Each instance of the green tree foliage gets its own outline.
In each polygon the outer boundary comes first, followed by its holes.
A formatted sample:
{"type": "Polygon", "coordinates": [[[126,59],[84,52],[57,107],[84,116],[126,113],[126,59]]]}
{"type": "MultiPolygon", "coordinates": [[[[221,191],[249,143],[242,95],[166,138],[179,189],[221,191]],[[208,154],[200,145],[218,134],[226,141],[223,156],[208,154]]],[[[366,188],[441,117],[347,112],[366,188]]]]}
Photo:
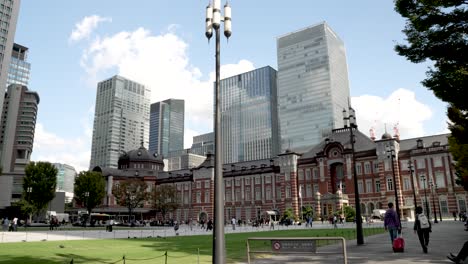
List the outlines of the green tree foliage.
{"type": "Polygon", "coordinates": [[[429,60],[435,65],[428,70],[426,79],[422,81],[423,85],[434,92],[437,97],[450,104],[447,112],[450,122],[449,127],[452,133],[449,143],[451,152],[456,162],[455,166],[458,177],[457,183],[462,184],[468,191],[468,186],[466,182],[468,167],[467,155],[468,133],[466,129],[468,121],[468,69],[468,0],[395,0],[395,10],[407,19],[403,32],[406,36],[407,44],[400,44],[395,47],[397,53],[415,63],[419,63],[429,60]]]}
{"type": "Polygon", "coordinates": [[[303,219],[306,219],[308,217],[310,218],[314,216],[313,208],[309,205],[305,206],[302,206],[302,213],[303,219]]]}
{"type": "Polygon", "coordinates": [[[290,219],[297,222],[298,218],[294,213],[292,208],[287,208],[283,213],[283,214],[280,221],[284,221],[288,219],[290,219]]]}
{"type": "Polygon", "coordinates": [[[48,204],[55,196],[57,177],[57,170],[50,162],[30,162],[25,169],[25,176],[23,180],[23,190],[22,199],[19,204],[24,212],[31,215],[46,209],[48,204]]]}
{"type": "Polygon", "coordinates": [[[177,192],[175,187],[171,185],[160,185],[153,189],[151,196],[152,207],[154,208],[156,212],[160,212],[164,219],[166,214],[175,210],[179,207],[180,202],[177,198],[177,192]]]}
{"type": "Polygon", "coordinates": [[[344,206],[343,208],[343,212],[342,210],[338,210],[335,214],[335,215],[339,216],[343,214],[347,222],[353,222],[355,218],[356,214],[356,212],[354,208],[350,206],[344,206]]]}
{"type": "Polygon", "coordinates": [[[127,207],[130,217],[132,216],[132,213],[135,208],[143,206],[143,202],[147,200],[149,196],[147,189],[148,185],[144,181],[143,179],[132,178],[121,182],[113,186],[112,192],[116,200],[117,204],[127,207]]]}
{"type": "Polygon", "coordinates": [[[101,173],[97,172],[89,171],[81,171],[75,180],[74,189],[74,196],[75,200],[82,204],[84,204],[90,215],[92,210],[98,206],[102,204],[102,201],[105,196],[105,187],[106,183],[101,173]]]}

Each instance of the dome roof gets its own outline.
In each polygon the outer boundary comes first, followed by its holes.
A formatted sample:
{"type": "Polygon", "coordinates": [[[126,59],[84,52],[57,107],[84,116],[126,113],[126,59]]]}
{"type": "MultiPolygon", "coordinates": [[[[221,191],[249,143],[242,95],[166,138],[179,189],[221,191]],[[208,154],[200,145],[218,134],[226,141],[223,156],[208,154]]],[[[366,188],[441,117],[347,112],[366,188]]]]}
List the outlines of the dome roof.
{"type": "Polygon", "coordinates": [[[132,162],[137,161],[155,161],[159,162],[162,161],[162,156],[158,155],[157,153],[151,154],[149,152],[144,146],[142,146],[137,149],[129,151],[123,154],[119,157],[119,162],[122,161],[132,162]]]}
{"type": "Polygon", "coordinates": [[[382,135],[382,139],[392,139],[391,133],[390,135],[388,132],[386,132],[382,135]]]}

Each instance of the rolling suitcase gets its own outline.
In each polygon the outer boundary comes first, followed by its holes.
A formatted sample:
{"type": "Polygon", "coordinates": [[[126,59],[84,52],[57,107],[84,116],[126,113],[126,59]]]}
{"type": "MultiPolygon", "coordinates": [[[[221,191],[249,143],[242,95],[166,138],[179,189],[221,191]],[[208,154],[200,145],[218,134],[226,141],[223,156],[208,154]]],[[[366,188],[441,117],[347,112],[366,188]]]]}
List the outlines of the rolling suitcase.
{"type": "Polygon", "coordinates": [[[404,239],[400,236],[396,238],[393,242],[393,251],[396,252],[404,252],[405,243],[404,239]]]}

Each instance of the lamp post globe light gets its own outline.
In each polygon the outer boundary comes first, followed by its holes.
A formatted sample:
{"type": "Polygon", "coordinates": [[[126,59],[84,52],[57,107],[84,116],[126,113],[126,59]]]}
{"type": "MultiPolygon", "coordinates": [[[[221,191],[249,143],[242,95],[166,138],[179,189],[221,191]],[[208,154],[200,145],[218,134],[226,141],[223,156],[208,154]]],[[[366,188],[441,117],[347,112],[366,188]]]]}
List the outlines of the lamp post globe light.
{"type": "Polygon", "coordinates": [[[429,184],[431,189],[431,193],[433,209],[434,219],[434,223],[438,223],[436,207],[435,206],[435,201],[434,201],[435,199],[433,193],[434,186],[432,180],[429,180],[429,184]]]}
{"type": "Polygon", "coordinates": [[[426,188],[426,179],[424,175],[421,175],[420,177],[423,182],[424,193],[425,199],[425,208],[428,219],[430,219],[429,207],[427,199],[426,188]]]}
{"type": "Polygon", "coordinates": [[[398,190],[397,191],[398,186],[396,180],[396,178],[394,166],[394,158],[396,157],[396,153],[394,145],[390,146],[387,145],[386,147],[386,151],[389,158],[391,158],[391,165],[393,177],[393,183],[395,198],[395,205],[397,213],[399,220],[400,230],[401,228],[401,214],[399,205],[398,190]]]}
{"type": "Polygon", "coordinates": [[[212,263],[218,264],[225,263],[225,249],[224,226],[224,199],[223,195],[224,191],[222,169],[222,161],[221,130],[221,120],[220,111],[221,107],[220,102],[220,30],[221,22],[224,21],[224,34],[228,39],[231,35],[231,8],[228,2],[224,5],[224,17],[221,16],[221,0],[213,0],[213,4],[209,4],[206,9],[206,30],[205,35],[209,40],[213,34],[213,28],[215,32],[216,51],[215,54],[216,60],[215,67],[216,71],[215,88],[215,112],[214,127],[215,139],[214,192],[214,221],[213,244],[213,252],[212,263]]]}
{"type": "Polygon", "coordinates": [[[355,137],[352,129],[357,129],[357,125],[355,115],[355,111],[350,105],[348,108],[349,112],[349,116],[347,116],[346,110],[343,110],[343,117],[345,128],[348,120],[349,122],[350,130],[350,137],[352,156],[352,162],[353,166],[352,170],[352,174],[354,181],[355,198],[356,220],[356,237],[358,245],[363,245],[364,241],[362,225],[362,221],[360,204],[360,200],[356,170],[355,151],[354,145],[355,141],[355,137]]]}
{"type": "Polygon", "coordinates": [[[414,169],[414,167],[410,159],[409,161],[408,159],[408,168],[410,172],[411,178],[412,187],[414,202],[414,207],[416,211],[417,203],[416,192],[415,187],[413,175],[414,169]]]}

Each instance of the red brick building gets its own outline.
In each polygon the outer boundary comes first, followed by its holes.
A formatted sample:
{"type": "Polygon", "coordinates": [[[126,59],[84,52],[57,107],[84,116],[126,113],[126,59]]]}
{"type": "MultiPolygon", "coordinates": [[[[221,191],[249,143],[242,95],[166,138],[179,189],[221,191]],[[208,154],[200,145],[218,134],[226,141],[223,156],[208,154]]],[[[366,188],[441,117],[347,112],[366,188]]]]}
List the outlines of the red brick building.
{"type": "MultiPolygon", "coordinates": [[[[300,206],[312,206],[317,217],[330,215],[346,205],[354,206],[354,185],[352,171],[352,155],[349,128],[335,129],[328,138],[313,148],[303,153],[287,151],[270,160],[260,160],[223,165],[225,190],[225,218],[227,222],[233,217],[244,220],[263,217],[272,212],[282,213],[286,208],[292,208],[296,215],[300,215],[300,206]]],[[[414,214],[413,189],[419,206],[425,201],[424,189],[429,203],[430,216],[435,211],[445,217],[451,216],[453,212],[466,212],[466,193],[462,187],[456,185],[451,156],[448,151],[447,134],[400,140],[386,133],[380,140],[372,140],[354,128],[356,172],[360,196],[362,216],[369,216],[374,209],[386,208],[388,202],[395,201],[395,188],[397,188],[399,204],[404,218],[413,218],[414,214]],[[386,150],[390,147],[395,148],[393,159],[386,150]],[[410,160],[414,168],[413,175],[407,166],[410,160]]],[[[112,195],[112,186],[121,180],[131,177],[137,177],[148,182],[150,191],[155,185],[166,184],[174,185],[178,191],[179,209],[167,216],[179,221],[194,219],[207,219],[213,217],[214,157],[210,153],[200,166],[195,169],[166,172],[162,170],[162,161],[142,147],[121,157],[118,170],[98,167],[94,170],[101,171],[106,179],[108,195],[101,211],[115,213],[127,210],[115,204],[112,195]]],[[[138,209],[142,218],[148,219],[154,217],[149,203],[145,203],[144,207],[138,209]]]]}

